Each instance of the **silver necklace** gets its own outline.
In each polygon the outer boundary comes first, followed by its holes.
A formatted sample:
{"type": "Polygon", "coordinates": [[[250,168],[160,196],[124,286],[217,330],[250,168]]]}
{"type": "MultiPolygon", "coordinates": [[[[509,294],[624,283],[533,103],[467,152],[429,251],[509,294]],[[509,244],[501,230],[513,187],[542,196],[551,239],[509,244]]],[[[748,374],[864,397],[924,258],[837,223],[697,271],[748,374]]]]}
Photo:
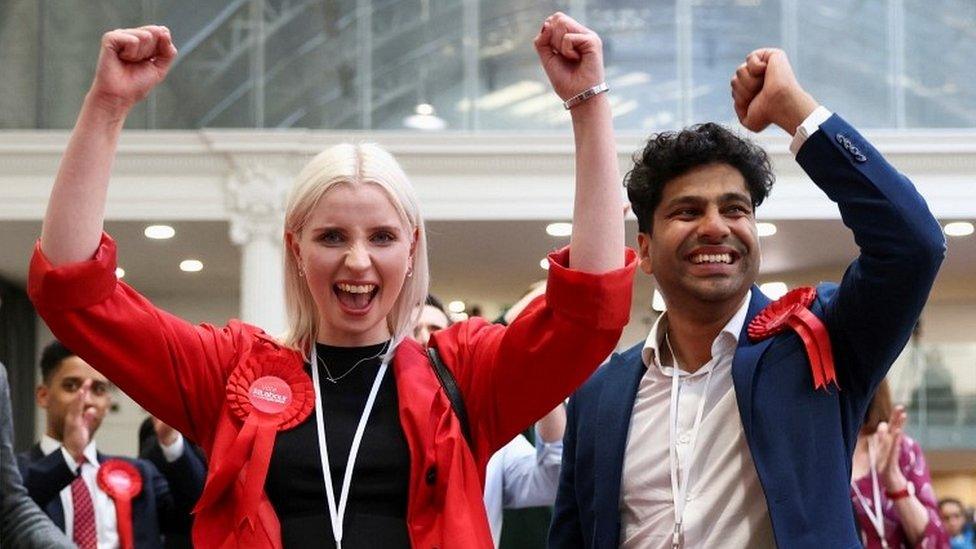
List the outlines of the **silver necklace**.
{"type": "Polygon", "coordinates": [[[378,358],[384,354],[389,346],[389,340],[377,354],[369,357],[362,358],[346,371],[338,376],[333,376],[328,366],[323,358],[317,356],[316,359],[319,364],[324,368],[327,374],[325,378],[328,381],[335,384],[348,375],[364,362],[378,358]]]}

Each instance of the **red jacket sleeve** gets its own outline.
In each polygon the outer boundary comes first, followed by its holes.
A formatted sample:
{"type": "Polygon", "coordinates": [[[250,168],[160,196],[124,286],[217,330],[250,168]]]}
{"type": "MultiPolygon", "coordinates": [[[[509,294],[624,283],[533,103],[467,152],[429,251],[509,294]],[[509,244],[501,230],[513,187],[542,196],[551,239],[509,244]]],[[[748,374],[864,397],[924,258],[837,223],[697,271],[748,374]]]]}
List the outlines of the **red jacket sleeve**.
{"type": "Polygon", "coordinates": [[[536,420],[550,411],[588,378],[591,373],[611,354],[629,318],[637,253],[627,248],[624,268],[601,274],[591,274],[569,269],[569,248],[550,254],[550,266],[546,294],[532,302],[509,326],[490,324],[480,318],[456,324],[432,336],[432,344],[455,375],[464,398],[478,452],[491,454],[536,420]]]}
{"type": "Polygon", "coordinates": [[[62,343],[105,375],[123,391],[150,412],[205,447],[209,447],[223,400],[226,378],[257,329],[234,320],[222,329],[206,324],[195,326],[159,309],[130,287],[115,277],[116,247],[112,238],[104,233],[99,246],[91,260],[53,267],[36,244],[30,267],[28,293],[39,314],[62,343]]]}

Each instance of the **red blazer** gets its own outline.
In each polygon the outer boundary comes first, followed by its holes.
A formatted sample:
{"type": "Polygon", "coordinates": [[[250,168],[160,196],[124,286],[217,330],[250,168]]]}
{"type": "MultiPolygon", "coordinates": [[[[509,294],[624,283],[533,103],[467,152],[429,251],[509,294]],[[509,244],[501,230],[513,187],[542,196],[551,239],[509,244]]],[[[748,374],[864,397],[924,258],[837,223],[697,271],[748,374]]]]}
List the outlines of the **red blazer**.
{"type": "MultiPolygon", "coordinates": [[[[407,520],[412,546],[420,548],[493,547],[482,499],[485,466],[490,456],[520,431],[553,408],[581,384],[612,351],[629,317],[635,254],[627,249],[627,267],[598,276],[568,269],[568,250],[551,254],[547,295],[537,300],[507,328],[477,319],[460,323],[435,335],[432,341],[455,376],[466,402],[474,443],[469,449],[449,402],[420,346],[409,340],[399,346],[392,364],[400,406],[399,415],[411,457],[407,520]]],[[[194,544],[203,547],[280,547],[280,524],[261,485],[252,521],[245,516],[244,474],[240,474],[223,493],[214,489],[213,476],[234,445],[242,425],[227,397],[235,370],[273,363],[299,370],[306,379],[303,357],[253,326],[234,320],[224,327],[191,324],[161,310],[115,277],[116,249],[113,240],[105,234],[92,260],[53,268],[36,246],[30,269],[28,294],[56,337],[109,378],[144,408],[203,446],[211,465],[203,497],[213,501],[197,511],[193,535],[194,544]]]]}

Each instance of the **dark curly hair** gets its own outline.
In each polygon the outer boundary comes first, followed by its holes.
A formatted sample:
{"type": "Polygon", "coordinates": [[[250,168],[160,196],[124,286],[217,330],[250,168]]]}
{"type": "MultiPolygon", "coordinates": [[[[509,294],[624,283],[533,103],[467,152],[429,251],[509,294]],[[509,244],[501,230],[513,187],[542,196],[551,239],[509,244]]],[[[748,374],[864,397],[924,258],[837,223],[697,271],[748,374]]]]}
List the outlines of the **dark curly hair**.
{"type": "Polygon", "coordinates": [[[664,132],[652,135],[644,149],[633,156],[634,166],[625,176],[624,183],[633,210],[638,219],[639,231],[650,235],[652,229],[654,212],[661,201],[663,189],[668,182],[694,169],[711,164],[727,164],[735,168],[742,174],[752,199],[753,207],[758,207],[768,195],[774,182],[774,175],[767,155],[762,148],[715,123],[705,123],[677,131],[664,132]]]}

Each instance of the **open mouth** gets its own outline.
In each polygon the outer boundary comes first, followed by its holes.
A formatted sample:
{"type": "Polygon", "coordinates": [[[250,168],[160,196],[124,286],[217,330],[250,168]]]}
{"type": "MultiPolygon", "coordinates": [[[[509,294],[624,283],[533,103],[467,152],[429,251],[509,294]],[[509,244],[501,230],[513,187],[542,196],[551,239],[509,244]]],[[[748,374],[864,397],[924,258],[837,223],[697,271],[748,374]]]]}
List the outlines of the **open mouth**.
{"type": "Polygon", "coordinates": [[[339,302],[343,307],[351,312],[364,312],[368,310],[379,289],[378,285],[374,284],[361,284],[337,283],[333,285],[333,291],[339,302]]]}

